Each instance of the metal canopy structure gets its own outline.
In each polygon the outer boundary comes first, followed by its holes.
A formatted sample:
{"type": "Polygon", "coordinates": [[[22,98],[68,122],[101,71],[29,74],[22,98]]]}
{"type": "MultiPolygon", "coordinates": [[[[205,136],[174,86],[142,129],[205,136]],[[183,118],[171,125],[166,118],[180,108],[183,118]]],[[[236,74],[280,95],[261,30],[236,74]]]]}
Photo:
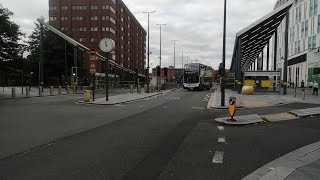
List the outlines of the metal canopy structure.
{"type": "MultiPolygon", "coordinates": [[[[236,36],[234,48],[231,65],[231,71],[235,73],[235,78],[239,85],[242,79],[242,72],[250,70],[260,70],[255,68],[256,61],[262,53],[262,65],[263,63],[263,51],[266,46],[268,47],[268,51],[267,56],[268,56],[267,61],[269,67],[269,43],[271,38],[275,35],[275,39],[274,62],[276,57],[277,43],[277,29],[280,24],[286,16],[286,22],[285,45],[288,49],[288,26],[289,10],[293,3],[293,1],[289,1],[247,27],[237,33],[236,36]]],[[[287,61],[287,55],[284,60],[287,61]]],[[[274,70],[276,70],[275,67],[274,65],[274,70]]],[[[259,61],[256,62],[259,64],[259,61]]]]}
{"type": "MultiPolygon", "coordinates": [[[[44,26],[54,33],[61,37],[62,38],[67,41],[74,46],[77,47],[83,51],[87,52],[88,53],[90,52],[90,48],[87,47],[76,41],[50,25],[46,23],[42,20],[38,18],[37,21],[44,26]]],[[[123,66],[118,64],[114,61],[109,59],[108,61],[110,65],[112,65],[119,68],[132,74],[135,74],[136,72],[127,68],[123,67],[123,66]]],[[[97,52],[97,57],[102,61],[106,61],[106,58],[98,53],[97,52]]],[[[138,76],[142,77],[146,77],[146,76],[142,74],[138,74],[138,76]]]]}

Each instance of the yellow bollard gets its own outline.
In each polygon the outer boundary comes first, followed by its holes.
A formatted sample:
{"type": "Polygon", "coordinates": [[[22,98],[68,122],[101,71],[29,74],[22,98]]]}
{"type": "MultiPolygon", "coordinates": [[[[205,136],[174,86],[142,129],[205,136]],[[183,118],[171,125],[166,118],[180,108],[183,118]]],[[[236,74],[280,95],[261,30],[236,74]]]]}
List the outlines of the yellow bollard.
{"type": "Polygon", "coordinates": [[[236,98],[234,97],[229,97],[229,112],[231,117],[230,121],[237,121],[232,117],[234,117],[236,109],[236,98]]]}
{"type": "Polygon", "coordinates": [[[85,90],[84,93],[84,102],[89,102],[91,98],[91,95],[90,90],[85,90]]]}

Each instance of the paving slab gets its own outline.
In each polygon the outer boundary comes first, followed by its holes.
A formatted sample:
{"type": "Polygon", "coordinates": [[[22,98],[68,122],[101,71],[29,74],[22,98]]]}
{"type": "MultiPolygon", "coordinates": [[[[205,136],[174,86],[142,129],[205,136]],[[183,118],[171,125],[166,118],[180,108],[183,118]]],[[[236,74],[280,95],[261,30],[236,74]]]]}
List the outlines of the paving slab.
{"type": "Polygon", "coordinates": [[[319,115],[320,113],[320,107],[315,107],[317,108],[312,108],[302,109],[290,111],[289,113],[293,114],[299,117],[304,117],[308,116],[319,115]]]}
{"type": "Polygon", "coordinates": [[[266,120],[272,122],[283,121],[287,120],[291,120],[298,119],[298,117],[294,115],[287,113],[279,113],[275,114],[263,115],[261,117],[266,120]]]}
{"type": "Polygon", "coordinates": [[[226,124],[231,125],[245,125],[258,123],[265,122],[258,114],[252,114],[254,115],[237,116],[236,116],[233,118],[237,121],[230,121],[230,117],[218,118],[215,119],[215,121],[226,124]]]}

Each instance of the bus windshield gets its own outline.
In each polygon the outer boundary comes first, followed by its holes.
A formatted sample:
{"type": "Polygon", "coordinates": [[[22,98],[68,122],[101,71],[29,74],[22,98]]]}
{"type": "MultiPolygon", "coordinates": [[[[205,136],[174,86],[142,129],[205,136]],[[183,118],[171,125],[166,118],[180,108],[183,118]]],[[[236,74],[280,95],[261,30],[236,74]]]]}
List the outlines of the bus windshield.
{"type": "Polygon", "coordinates": [[[188,73],[184,74],[184,83],[199,83],[199,75],[196,73],[188,73]]]}

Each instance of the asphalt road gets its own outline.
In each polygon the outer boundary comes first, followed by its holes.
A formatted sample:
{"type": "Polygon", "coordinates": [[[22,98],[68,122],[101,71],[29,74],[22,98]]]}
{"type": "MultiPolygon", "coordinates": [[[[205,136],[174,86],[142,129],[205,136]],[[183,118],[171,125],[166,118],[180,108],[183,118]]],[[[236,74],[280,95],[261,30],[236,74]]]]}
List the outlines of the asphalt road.
{"type": "MultiPolygon", "coordinates": [[[[266,163],[300,147],[320,140],[320,125],[318,117],[272,123],[266,123],[247,126],[223,126],[214,122],[213,118],[227,115],[227,110],[205,110],[207,102],[209,91],[197,92],[189,92],[181,89],[155,98],[149,98],[141,101],[115,106],[99,106],[77,105],[73,103],[76,97],[44,99],[32,100],[28,99],[0,101],[0,179],[144,179],[236,179],[240,179],[266,163]],[[216,163],[214,157],[217,152],[224,153],[220,163],[216,163]],[[224,138],[225,142],[218,142],[218,138],[224,138]]],[[[271,107],[240,110],[236,113],[243,114],[284,112],[296,108],[312,107],[315,105],[297,104],[278,107],[271,107]]]]}

